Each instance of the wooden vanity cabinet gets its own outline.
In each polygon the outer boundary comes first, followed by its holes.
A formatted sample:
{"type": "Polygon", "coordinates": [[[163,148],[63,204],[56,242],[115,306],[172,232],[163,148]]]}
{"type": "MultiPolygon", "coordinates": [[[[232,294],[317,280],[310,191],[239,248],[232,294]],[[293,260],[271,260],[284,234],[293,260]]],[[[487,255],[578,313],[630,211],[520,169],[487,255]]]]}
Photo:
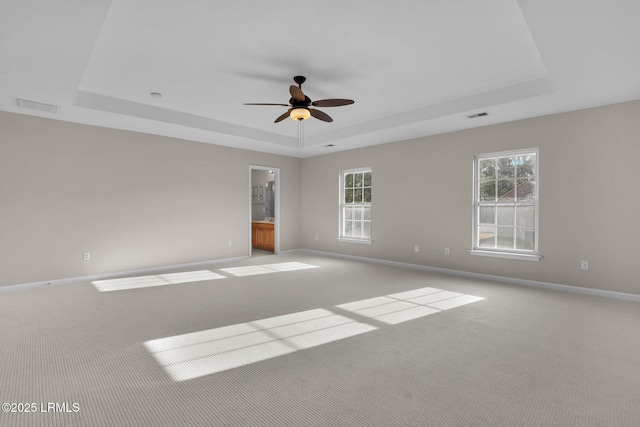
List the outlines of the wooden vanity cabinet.
{"type": "Polygon", "coordinates": [[[252,247],[254,248],[272,251],[274,250],[274,224],[265,222],[252,222],[252,247]]]}

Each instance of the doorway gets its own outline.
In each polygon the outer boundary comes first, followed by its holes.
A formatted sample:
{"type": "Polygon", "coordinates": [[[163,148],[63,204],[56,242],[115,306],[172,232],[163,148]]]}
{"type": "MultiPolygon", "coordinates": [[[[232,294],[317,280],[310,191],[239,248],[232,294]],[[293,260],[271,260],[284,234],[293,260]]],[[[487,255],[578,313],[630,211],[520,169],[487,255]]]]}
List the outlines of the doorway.
{"type": "Polygon", "coordinates": [[[278,254],[280,243],[279,233],[280,229],[280,168],[265,166],[251,165],[250,169],[249,224],[249,257],[263,255],[278,254]]]}

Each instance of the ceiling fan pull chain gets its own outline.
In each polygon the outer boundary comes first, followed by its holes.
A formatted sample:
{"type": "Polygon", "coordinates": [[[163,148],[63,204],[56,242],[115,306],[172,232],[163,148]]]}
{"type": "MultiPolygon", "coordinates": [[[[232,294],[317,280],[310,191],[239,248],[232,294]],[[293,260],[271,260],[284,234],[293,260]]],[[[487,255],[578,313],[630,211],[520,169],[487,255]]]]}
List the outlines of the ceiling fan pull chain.
{"type": "Polygon", "coordinates": [[[298,122],[298,148],[301,149],[304,147],[304,120],[297,120],[298,122]]]}

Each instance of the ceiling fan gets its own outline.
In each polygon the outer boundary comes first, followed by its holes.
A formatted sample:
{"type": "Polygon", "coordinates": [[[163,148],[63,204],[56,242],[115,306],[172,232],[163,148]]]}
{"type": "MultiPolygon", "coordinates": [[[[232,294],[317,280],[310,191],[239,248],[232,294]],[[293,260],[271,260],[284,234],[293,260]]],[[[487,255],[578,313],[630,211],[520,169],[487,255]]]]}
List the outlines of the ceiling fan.
{"type": "Polygon", "coordinates": [[[301,85],[306,81],[306,77],[302,76],[295,76],[293,79],[299,86],[291,85],[290,90],[291,97],[288,104],[272,103],[246,103],[243,105],[279,106],[290,107],[287,112],[275,119],[274,123],[278,123],[288,117],[294,120],[300,121],[305,120],[312,116],[317,119],[327,122],[332,122],[333,120],[330,116],[325,113],[309,106],[318,107],[333,107],[353,104],[354,100],[344,99],[328,99],[313,101],[302,92],[301,85]]]}

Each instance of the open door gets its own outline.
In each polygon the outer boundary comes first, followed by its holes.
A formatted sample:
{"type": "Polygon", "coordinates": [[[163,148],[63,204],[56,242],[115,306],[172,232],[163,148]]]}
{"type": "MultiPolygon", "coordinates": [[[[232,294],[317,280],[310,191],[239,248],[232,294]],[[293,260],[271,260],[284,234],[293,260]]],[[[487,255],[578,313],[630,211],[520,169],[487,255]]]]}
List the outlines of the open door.
{"type": "Polygon", "coordinates": [[[274,167],[250,165],[250,227],[249,257],[260,255],[279,254],[280,209],[279,181],[280,169],[274,167]]]}

